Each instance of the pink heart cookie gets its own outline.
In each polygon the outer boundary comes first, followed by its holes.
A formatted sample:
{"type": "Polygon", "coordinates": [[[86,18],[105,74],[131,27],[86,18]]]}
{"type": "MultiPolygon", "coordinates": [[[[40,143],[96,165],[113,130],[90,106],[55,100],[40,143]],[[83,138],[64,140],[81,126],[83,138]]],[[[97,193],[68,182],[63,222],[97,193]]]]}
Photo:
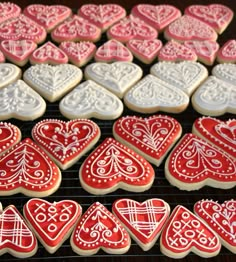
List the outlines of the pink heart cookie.
{"type": "Polygon", "coordinates": [[[232,158],[216,147],[194,135],[194,134],[189,133],[184,135],[182,139],[172,151],[165,163],[165,173],[166,177],[171,184],[182,190],[197,190],[206,185],[217,188],[227,189],[236,186],[236,161],[232,158]]]}
{"type": "Polygon", "coordinates": [[[4,3],[0,3],[0,23],[4,22],[4,21],[9,19],[12,18],[19,16],[21,12],[21,8],[17,5],[13,3],[7,2],[2,2],[4,3]]]}
{"type": "Polygon", "coordinates": [[[166,39],[170,40],[173,39],[179,42],[182,42],[190,40],[195,41],[202,41],[207,40],[216,41],[216,40],[218,36],[217,34],[212,27],[209,26],[205,23],[191,16],[185,15],[176,20],[167,27],[164,33],[166,39]]]}
{"type": "Polygon", "coordinates": [[[4,63],[5,62],[5,58],[4,54],[0,51],[0,63],[4,63]]]}
{"type": "Polygon", "coordinates": [[[10,195],[18,193],[22,193],[28,196],[42,197],[47,196],[55,192],[59,186],[61,181],[61,174],[59,169],[41,149],[30,139],[26,138],[21,142],[17,144],[9,150],[6,154],[1,157],[0,162],[0,195],[10,195]]]}
{"type": "Polygon", "coordinates": [[[30,229],[22,216],[15,206],[11,205],[2,210],[2,206],[0,202],[0,255],[3,255],[4,253],[8,253],[16,257],[23,258],[31,257],[37,252],[38,246],[36,238],[30,229]]]}
{"type": "Polygon", "coordinates": [[[114,39],[108,41],[98,48],[95,55],[95,60],[99,62],[105,62],[124,61],[131,62],[133,59],[132,53],[121,43],[118,41],[114,39]]]}
{"type": "Polygon", "coordinates": [[[168,116],[162,115],[156,115],[146,118],[134,116],[126,116],[121,118],[114,123],[113,128],[113,134],[116,139],[122,143],[126,144],[127,146],[135,151],[144,157],[150,162],[158,166],[159,166],[168,152],[177,140],[181,135],[182,129],[180,124],[173,118],[168,116]]]}
{"type": "Polygon", "coordinates": [[[68,57],[70,62],[79,67],[81,67],[88,63],[93,57],[96,51],[96,46],[94,43],[86,41],[78,42],[78,43],[67,41],[60,43],[60,49],[63,50],[68,57]]]}
{"type": "Polygon", "coordinates": [[[46,32],[44,28],[39,25],[29,18],[22,14],[17,17],[7,20],[2,23],[0,23],[0,40],[31,40],[38,44],[43,42],[45,40],[46,36],[46,32]]]}
{"type": "Polygon", "coordinates": [[[211,4],[209,5],[194,5],[188,6],[185,10],[185,14],[192,16],[204,22],[213,28],[217,33],[221,34],[226,28],[230,23],[233,18],[233,12],[231,9],[224,5],[218,4],[211,4]]]}
{"type": "Polygon", "coordinates": [[[161,41],[157,39],[149,40],[144,40],[132,39],[127,42],[127,46],[129,50],[133,53],[133,55],[141,61],[146,64],[149,64],[153,62],[153,61],[157,56],[159,52],[162,47],[162,43],[161,41]]]}
{"type": "Polygon", "coordinates": [[[166,4],[160,5],[142,4],[138,4],[132,8],[131,12],[133,15],[138,17],[143,20],[148,24],[155,28],[159,31],[161,31],[168,26],[168,25],[181,16],[181,14],[180,10],[175,7],[171,5],[166,4]]]}
{"type": "Polygon", "coordinates": [[[171,215],[162,232],[160,240],[160,246],[161,252],[165,255],[176,259],[178,258],[182,258],[189,254],[191,251],[202,257],[211,257],[215,256],[220,252],[221,246],[220,240],[214,231],[204,223],[195,215],[186,208],[184,206],[178,205],[173,211],[171,215]]]}
{"type": "Polygon", "coordinates": [[[208,224],[218,235],[220,239],[222,244],[232,252],[236,255],[236,200],[228,200],[221,204],[212,200],[202,200],[195,203],[194,208],[194,213],[198,216],[208,224]]]}
{"type": "Polygon", "coordinates": [[[236,159],[236,119],[230,119],[227,121],[222,121],[215,118],[209,117],[203,117],[196,119],[196,120],[193,125],[193,133],[213,144],[215,145],[229,154],[234,158],[236,159]]]}
{"type": "Polygon", "coordinates": [[[115,4],[106,4],[102,5],[90,4],[86,4],[81,6],[81,7],[78,11],[78,15],[86,19],[90,22],[94,24],[102,30],[103,32],[107,30],[108,28],[121,19],[125,17],[126,13],[125,9],[119,5],[115,4]]]}
{"type": "Polygon", "coordinates": [[[46,43],[34,51],[30,57],[30,63],[33,64],[53,64],[51,65],[58,64],[64,64],[68,63],[68,58],[66,54],[59,48],[51,42],[46,42],[46,43]]]}
{"type": "Polygon", "coordinates": [[[84,189],[92,194],[106,194],[114,191],[119,188],[135,192],[142,192],[150,188],[154,180],[155,173],[151,165],[142,157],[112,138],[106,138],[85,160],[80,168],[79,175],[81,184],[84,189]]]}
{"type": "Polygon", "coordinates": [[[95,254],[101,249],[108,253],[113,254],[121,254],[125,253],[129,250],[131,242],[128,232],[125,230],[117,218],[104,206],[98,202],[96,202],[90,206],[80,219],[71,237],[71,244],[73,251],[80,255],[84,255],[86,256],[95,254]]]}
{"type": "Polygon", "coordinates": [[[217,59],[219,63],[236,63],[236,40],[232,39],[232,40],[227,41],[220,49],[217,54],[217,59]]]}
{"type": "Polygon", "coordinates": [[[32,136],[35,141],[44,149],[58,165],[58,166],[64,170],[69,168],[71,166],[85,153],[92,147],[96,144],[100,136],[100,130],[98,126],[93,121],[85,119],[78,120],[73,120],[66,122],[54,119],[48,119],[39,122],[33,127],[32,132],[32,136]]]}
{"type": "Polygon", "coordinates": [[[70,200],[64,200],[57,202],[51,203],[45,200],[41,199],[34,198],[29,200],[24,206],[24,215],[27,221],[31,226],[34,232],[37,236],[40,241],[49,253],[54,253],[70,235],[74,227],[76,222],[79,218],[82,212],[82,208],[77,202],[70,200]]]}
{"type": "Polygon", "coordinates": [[[85,19],[76,15],[72,16],[74,17],[69,18],[66,20],[60,25],[53,30],[51,34],[52,39],[57,42],[70,41],[78,42],[79,41],[90,41],[95,42],[99,40],[101,36],[101,30],[93,24],[92,24],[85,19]]]}
{"type": "Polygon", "coordinates": [[[153,198],[140,203],[134,200],[130,199],[123,198],[114,202],[112,208],[113,212],[118,218],[122,223],[132,237],[140,246],[144,251],[151,249],[156,242],[161,232],[162,228],[168,217],[170,212],[170,208],[168,204],[161,199],[153,198]]]}
{"type": "Polygon", "coordinates": [[[24,10],[24,14],[33,20],[46,29],[47,32],[49,32],[66,19],[71,16],[72,13],[71,9],[65,6],[61,5],[52,5],[32,4],[33,5],[28,5],[24,10]]]}
{"type": "Polygon", "coordinates": [[[110,28],[107,32],[107,36],[109,39],[113,39],[113,38],[121,42],[126,42],[132,39],[149,40],[157,38],[158,34],[156,30],[152,27],[147,24],[142,20],[132,15],[129,16],[124,18],[110,28]]]}

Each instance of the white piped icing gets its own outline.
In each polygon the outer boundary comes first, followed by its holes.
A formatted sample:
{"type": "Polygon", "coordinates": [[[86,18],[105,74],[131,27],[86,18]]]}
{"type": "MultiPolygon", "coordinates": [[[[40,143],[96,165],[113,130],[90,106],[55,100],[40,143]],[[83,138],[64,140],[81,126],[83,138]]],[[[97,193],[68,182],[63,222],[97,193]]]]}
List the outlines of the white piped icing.
{"type": "Polygon", "coordinates": [[[12,64],[8,63],[3,63],[1,64],[0,65],[0,88],[1,88],[8,85],[9,84],[15,81],[20,77],[21,73],[21,69],[18,67],[12,64]]]}

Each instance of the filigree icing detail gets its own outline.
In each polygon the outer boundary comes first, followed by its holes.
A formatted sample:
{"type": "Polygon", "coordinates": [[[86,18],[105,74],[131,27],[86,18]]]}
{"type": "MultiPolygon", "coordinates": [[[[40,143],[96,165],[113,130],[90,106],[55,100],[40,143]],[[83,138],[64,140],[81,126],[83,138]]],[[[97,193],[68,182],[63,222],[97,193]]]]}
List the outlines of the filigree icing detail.
{"type": "Polygon", "coordinates": [[[0,23],[4,22],[4,21],[9,19],[15,17],[19,16],[21,12],[21,8],[17,5],[13,3],[7,2],[2,2],[4,3],[0,3],[0,23]]]}
{"type": "Polygon", "coordinates": [[[236,59],[235,56],[236,58],[236,40],[231,40],[229,41],[223,46],[219,52],[220,53],[221,53],[223,57],[227,58],[231,58],[232,60],[232,58],[236,59]]]}
{"type": "Polygon", "coordinates": [[[219,64],[214,67],[212,71],[212,74],[218,78],[233,85],[235,85],[236,81],[236,64],[226,63],[228,64],[219,64]]]}
{"type": "Polygon", "coordinates": [[[0,65],[0,88],[1,88],[13,82],[19,78],[21,74],[21,72],[20,68],[12,64],[8,63],[3,63],[1,64],[0,65]]]}

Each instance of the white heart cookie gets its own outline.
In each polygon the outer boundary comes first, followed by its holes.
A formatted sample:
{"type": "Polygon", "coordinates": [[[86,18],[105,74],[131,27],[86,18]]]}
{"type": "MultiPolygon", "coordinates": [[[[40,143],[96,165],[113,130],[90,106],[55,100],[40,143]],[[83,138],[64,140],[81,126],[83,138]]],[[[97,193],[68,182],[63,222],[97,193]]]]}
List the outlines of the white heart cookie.
{"type": "Polygon", "coordinates": [[[103,86],[121,98],[123,97],[125,92],[133,85],[142,77],[142,69],[137,65],[133,63],[127,62],[115,62],[111,64],[101,63],[94,63],[87,66],[85,70],[85,76],[87,79],[91,79],[99,84],[103,86]]]}
{"type": "Polygon", "coordinates": [[[17,80],[17,81],[7,86],[0,90],[0,119],[5,120],[13,117],[17,119],[24,120],[33,120],[43,115],[46,109],[46,104],[42,97],[32,89],[22,80],[17,80]]]}
{"type": "Polygon", "coordinates": [[[231,85],[228,83],[219,79],[214,76],[210,76],[197,90],[192,97],[192,104],[195,110],[204,115],[215,116],[222,115],[227,112],[229,113],[236,114],[236,86],[231,85]]]}
{"type": "Polygon", "coordinates": [[[4,87],[4,86],[8,85],[21,77],[21,69],[18,67],[12,64],[8,63],[1,63],[0,66],[0,88],[4,87]]]}
{"type": "Polygon", "coordinates": [[[157,77],[166,82],[180,89],[190,96],[199,85],[205,80],[208,75],[208,72],[206,68],[202,65],[200,63],[188,61],[184,61],[179,63],[161,62],[157,63],[151,68],[150,72],[157,77]]]}
{"type": "Polygon", "coordinates": [[[138,112],[145,113],[153,113],[159,111],[169,112],[174,113],[178,113],[184,111],[188,105],[189,101],[189,97],[182,91],[178,88],[165,82],[154,76],[149,74],[140,81],[127,92],[124,98],[125,104],[131,109],[138,112]]]}
{"type": "Polygon", "coordinates": [[[66,117],[70,119],[83,118],[87,118],[94,117],[100,119],[106,119],[110,120],[118,117],[122,114],[123,110],[123,104],[119,98],[109,91],[91,80],[88,80],[77,86],[75,89],[74,89],[66,96],[61,100],[59,107],[62,114],[66,117]]]}
{"type": "Polygon", "coordinates": [[[82,77],[82,71],[77,67],[73,65],[67,64],[62,64],[53,66],[46,64],[39,64],[32,66],[26,70],[23,77],[25,81],[34,89],[49,101],[53,102],[61,98],[64,94],[70,90],[77,84],[81,81],[82,77]]]}
{"type": "Polygon", "coordinates": [[[225,64],[219,64],[214,67],[212,71],[212,74],[218,78],[219,78],[224,81],[229,83],[235,85],[236,81],[236,64],[227,63],[225,64]]]}

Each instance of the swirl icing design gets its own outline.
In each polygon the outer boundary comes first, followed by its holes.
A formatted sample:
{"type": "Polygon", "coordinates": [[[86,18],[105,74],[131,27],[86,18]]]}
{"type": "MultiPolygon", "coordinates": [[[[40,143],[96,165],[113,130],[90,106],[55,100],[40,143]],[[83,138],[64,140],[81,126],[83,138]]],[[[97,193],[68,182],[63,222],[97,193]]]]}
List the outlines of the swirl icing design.
{"type": "Polygon", "coordinates": [[[11,18],[19,16],[21,12],[21,8],[17,5],[13,3],[7,2],[2,2],[4,3],[0,3],[0,23],[2,23],[2,22],[11,18]]]}
{"type": "Polygon", "coordinates": [[[20,68],[12,64],[8,63],[3,63],[1,64],[0,65],[0,88],[1,88],[13,82],[19,78],[21,74],[21,72],[20,68]]]}

